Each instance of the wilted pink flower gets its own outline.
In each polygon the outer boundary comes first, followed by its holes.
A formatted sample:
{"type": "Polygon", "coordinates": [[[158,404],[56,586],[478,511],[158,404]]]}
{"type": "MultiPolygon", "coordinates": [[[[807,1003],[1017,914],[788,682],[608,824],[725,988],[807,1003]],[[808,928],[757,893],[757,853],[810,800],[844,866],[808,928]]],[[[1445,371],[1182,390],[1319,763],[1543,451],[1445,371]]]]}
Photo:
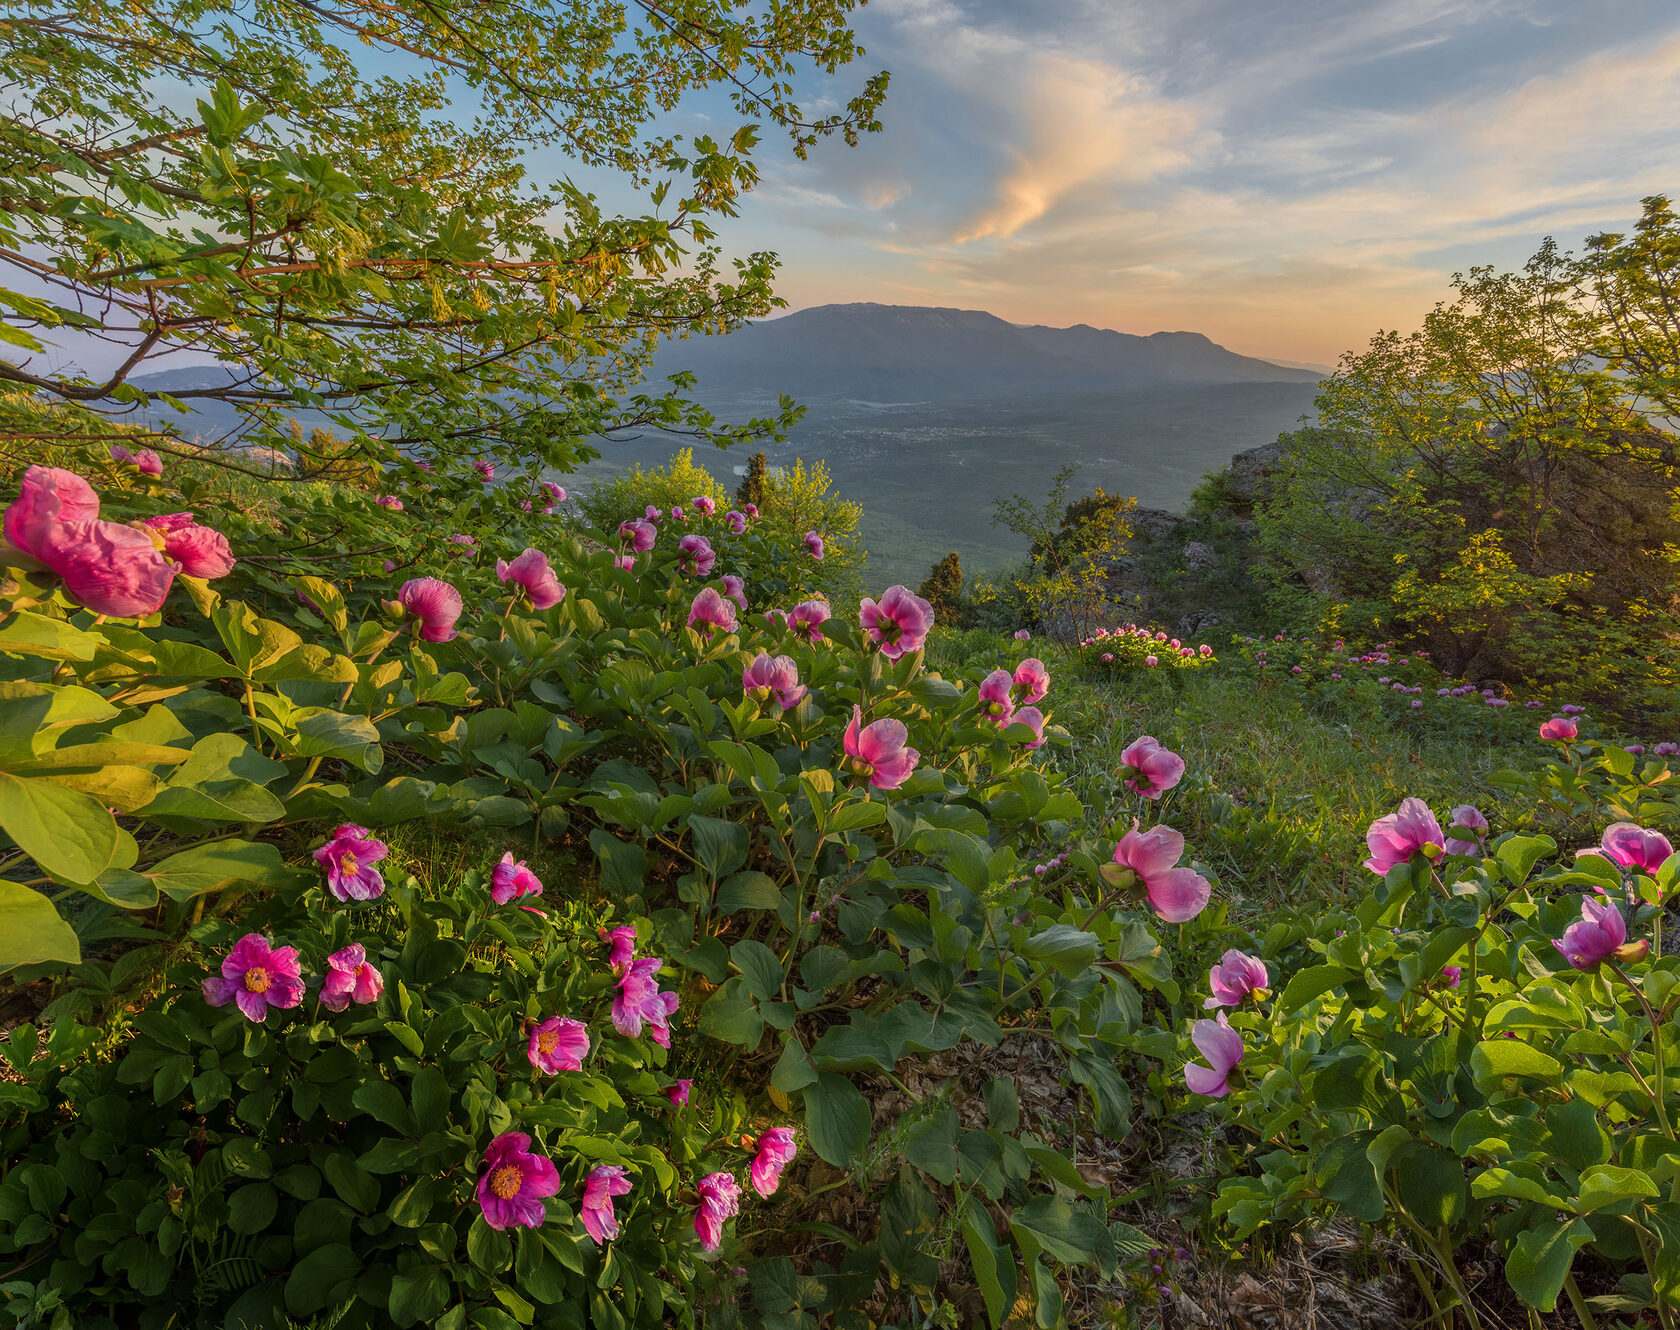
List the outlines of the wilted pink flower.
{"type": "Polygon", "coordinates": [[[1267,968],[1261,960],[1233,948],[1226,951],[1219,962],[1210,970],[1210,987],[1212,995],[1204,1001],[1204,1010],[1222,1006],[1238,1006],[1251,995],[1258,1001],[1266,992],[1269,979],[1267,968]]]}
{"type": "Polygon", "coordinates": [[[1210,1064],[1188,1063],[1185,1069],[1186,1086],[1192,1093],[1210,1097],[1224,1097],[1229,1091],[1229,1074],[1242,1060],[1244,1049],[1240,1033],[1230,1028],[1225,1013],[1221,1010],[1215,1019],[1201,1019],[1192,1026],[1192,1042],[1210,1064]]]}
{"type": "Polygon", "coordinates": [[[66,592],[95,613],[125,618],[141,617],[158,611],[167,596],[177,569],[146,533],[119,523],[98,520],[99,500],[84,478],[66,470],[35,465],[24,471],[19,497],[8,506],[0,523],[7,543],[42,563],[63,580],[66,592]]]}
{"type": "Polygon", "coordinates": [[[1184,851],[1184,837],[1174,829],[1160,824],[1144,833],[1135,825],[1117,844],[1111,863],[1102,867],[1102,877],[1112,886],[1122,888],[1141,883],[1150,906],[1158,916],[1169,922],[1181,923],[1193,918],[1205,908],[1211,895],[1211,885],[1192,869],[1177,866],[1184,851]]]}
{"type": "Polygon", "coordinates": [[[692,501],[692,506],[699,512],[706,515],[712,515],[716,509],[715,501],[708,496],[695,496],[692,501]]]}
{"type": "Polygon", "coordinates": [[[634,948],[637,936],[635,926],[621,925],[608,930],[602,930],[600,937],[609,944],[609,965],[615,975],[622,975],[628,968],[634,958],[634,948]]]}
{"type": "Polygon", "coordinates": [[[463,602],[459,591],[449,583],[433,577],[423,577],[406,581],[398,591],[398,599],[405,611],[420,622],[422,640],[435,643],[451,641],[457,634],[455,624],[463,611],[463,602]]]}
{"type": "Polygon", "coordinates": [[[541,611],[558,604],[565,596],[566,590],[549,564],[546,554],[534,548],[526,548],[514,561],[508,562],[498,559],[496,565],[497,577],[505,584],[512,582],[523,588],[528,596],[534,609],[541,611]]]}
{"type": "Polygon", "coordinates": [[[1036,703],[1046,695],[1049,687],[1049,674],[1042,661],[1035,657],[1028,657],[1018,664],[1013,675],[1013,684],[1021,694],[1020,700],[1029,703],[1036,703]]]}
{"type": "Polygon", "coordinates": [[[222,577],[231,572],[236,562],[225,536],[217,530],[194,523],[190,512],[163,515],[146,519],[142,527],[168,558],[176,561],[182,573],[191,577],[210,579],[222,577]]]}
{"type": "Polygon", "coordinates": [[[657,532],[652,522],[641,519],[634,519],[621,522],[617,532],[625,547],[637,553],[644,552],[652,548],[657,538],[657,532]]]}
{"type": "Polygon", "coordinates": [[[892,661],[922,647],[935,620],[931,604],[899,584],[886,589],[879,602],[867,597],[860,602],[860,624],[867,635],[880,646],[882,654],[892,661]]]}
{"type": "Polygon", "coordinates": [[[663,516],[662,510],[652,504],[648,504],[645,509],[645,519],[650,523],[657,523],[663,516]]]}
{"type": "Polygon", "coordinates": [[[808,530],[804,537],[804,543],[807,550],[814,559],[819,561],[823,560],[825,551],[824,540],[813,530],[808,530]]]}
{"type": "Polygon", "coordinates": [[[379,897],[386,890],[382,875],[373,865],[383,860],[389,852],[386,844],[373,837],[368,829],[352,824],[343,824],[336,828],[327,842],[312,852],[316,863],[326,872],[328,889],[340,901],[366,901],[379,897]]]}
{"type": "Polygon", "coordinates": [[[492,868],[490,897],[498,906],[518,897],[543,895],[543,884],[527,866],[525,861],[515,861],[512,851],[507,851],[499,862],[492,868]]]}
{"type": "Polygon", "coordinates": [[[1578,738],[1578,724],[1573,718],[1563,717],[1555,717],[1542,723],[1539,728],[1539,737],[1546,741],[1566,743],[1578,738]]]}
{"type": "Polygon", "coordinates": [[[734,605],[723,597],[715,588],[705,587],[694,597],[687,622],[689,627],[698,627],[701,632],[708,634],[714,627],[730,633],[736,632],[737,626],[734,605]]]}
{"type": "Polygon", "coordinates": [[[320,994],[321,1005],[332,1011],[343,1011],[350,1003],[367,1004],[377,1002],[384,990],[381,973],[366,959],[365,949],[359,944],[351,944],[327,957],[328,967],[320,994]]]}
{"type": "Polygon", "coordinates": [[[678,542],[679,561],[685,572],[693,576],[709,576],[716,561],[716,554],[706,537],[695,532],[680,538],[678,542]]]}
{"type": "Polygon", "coordinates": [[[815,642],[822,639],[821,625],[831,616],[830,608],[826,602],[819,600],[809,600],[797,604],[786,616],[787,627],[798,636],[809,642],[815,642]]]}
{"type": "Polygon", "coordinates": [[[757,1152],[749,1170],[751,1184],[761,1197],[768,1198],[777,1190],[782,1170],[795,1157],[797,1150],[792,1129],[783,1127],[774,1127],[766,1130],[757,1142],[757,1152]]]}
{"type": "Polygon", "coordinates": [[[1122,767],[1120,773],[1125,785],[1134,792],[1152,799],[1158,798],[1179,783],[1185,771],[1185,763],[1180,756],[1163,747],[1151,736],[1145,735],[1133,742],[1121,754],[1122,767]]]}
{"type": "Polygon", "coordinates": [[[743,672],[742,683],[745,694],[760,703],[773,697],[781,710],[790,710],[798,706],[809,690],[799,681],[796,661],[787,656],[771,656],[761,651],[743,672]]]}
{"type": "Polygon", "coordinates": [[[739,1213],[739,1186],[730,1174],[719,1172],[702,1177],[698,1183],[699,1203],[694,1222],[694,1228],[706,1252],[716,1251],[720,1244],[724,1222],[739,1213]]]}
{"type": "Polygon", "coordinates": [[[486,1223],[493,1229],[504,1230],[510,1227],[539,1228],[547,1217],[543,1198],[557,1194],[560,1184],[558,1171],[549,1159],[530,1152],[531,1138],[522,1132],[506,1132],[494,1138],[486,1150],[477,1186],[477,1195],[486,1223]]]}
{"type": "Polygon", "coordinates": [[[877,789],[892,790],[904,783],[919,761],[919,752],[906,746],[908,732],[903,723],[893,718],[878,720],[863,727],[861,706],[854,704],[853,717],[844,734],[843,749],[852,760],[853,769],[877,789]]]}
{"type": "Polygon", "coordinates": [[[472,464],[472,468],[484,482],[492,481],[495,476],[495,468],[493,463],[486,461],[477,461],[472,464]]]}
{"type": "Polygon", "coordinates": [[[597,1245],[602,1245],[619,1234],[619,1225],[614,1213],[613,1197],[628,1194],[632,1188],[624,1167],[609,1165],[600,1165],[591,1170],[587,1177],[579,1205],[579,1216],[586,1231],[597,1245]]]}
{"type": "Polygon", "coordinates": [[[1376,819],[1368,828],[1367,843],[1372,857],[1365,861],[1365,867],[1382,876],[1397,865],[1408,863],[1420,851],[1432,859],[1445,850],[1445,839],[1434,814],[1422,800],[1409,797],[1402,801],[1397,812],[1376,819]],[[1428,846],[1434,846],[1438,854],[1429,854],[1428,846]]]}
{"type": "Polygon", "coordinates": [[[202,994],[211,1006],[223,1006],[233,1001],[247,1019],[257,1022],[264,1020],[270,1007],[291,1008],[300,1005],[304,992],[296,949],[292,947],[273,948],[263,934],[249,933],[237,942],[222,963],[220,975],[207,977],[202,983],[202,994]]]}
{"type": "Polygon", "coordinates": [[[1024,724],[1032,730],[1034,737],[1023,744],[1025,750],[1032,751],[1042,746],[1046,741],[1044,733],[1045,719],[1039,709],[1033,706],[1023,706],[1015,711],[1011,719],[1011,724],[1024,724]]]}
{"type": "Polygon", "coordinates": [[[1621,867],[1653,875],[1674,852],[1670,842],[1661,832],[1642,828],[1632,822],[1618,822],[1608,826],[1601,835],[1601,848],[1585,853],[1599,853],[1621,867]]]}
{"type": "Polygon", "coordinates": [[[110,454],[113,461],[129,464],[148,476],[159,478],[164,470],[160,457],[155,451],[147,449],[132,453],[121,444],[110,447],[110,454]]]}
{"type": "Polygon", "coordinates": [[[1631,944],[1627,943],[1626,924],[1616,903],[1608,900],[1601,902],[1584,897],[1581,908],[1582,920],[1569,926],[1561,939],[1554,941],[1554,945],[1576,970],[1587,970],[1608,959],[1620,961],[1636,961],[1642,959],[1650,947],[1645,939],[1631,944]]]}
{"type": "Polygon", "coordinates": [[[589,1051],[590,1041],[586,1027],[578,1020],[554,1015],[533,1027],[529,1036],[527,1053],[530,1064],[545,1074],[553,1075],[563,1071],[579,1071],[589,1051]]]}
{"type": "Polygon", "coordinates": [[[667,1049],[670,1045],[669,1017],[679,1008],[677,993],[658,990],[657,977],[664,961],[657,957],[642,957],[633,960],[619,978],[617,991],[612,1003],[612,1021],[618,1033],[627,1038],[639,1037],[645,1024],[650,1036],[656,1044],[667,1049]]]}
{"type": "Polygon", "coordinates": [[[723,594],[736,603],[743,612],[747,609],[747,602],[744,592],[744,581],[738,575],[726,574],[721,578],[723,594]]]}
{"type": "Polygon", "coordinates": [[[748,520],[742,512],[735,510],[731,510],[725,514],[725,520],[731,532],[737,535],[744,534],[748,520]]]}
{"type": "Polygon", "coordinates": [[[1448,831],[1469,831],[1474,837],[1474,841],[1448,837],[1444,847],[1448,854],[1473,855],[1479,854],[1489,826],[1485,817],[1473,806],[1462,804],[1454,807],[1449,815],[1448,831]]]}
{"type": "Polygon", "coordinates": [[[1007,671],[1000,669],[992,672],[980,685],[978,694],[981,717],[1001,728],[1008,725],[1013,713],[1012,692],[1013,680],[1007,671]]]}
{"type": "Polygon", "coordinates": [[[664,1090],[665,1096],[673,1106],[682,1107],[688,1105],[692,1083],[692,1079],[678,1079],[664,1090]]]}
{"type": "Polygon", "coordinates": [[[378,496],[372,501],[377,505],[395,511],[404,511],[404,505],[401,500],[393,496],[378,496]]]}

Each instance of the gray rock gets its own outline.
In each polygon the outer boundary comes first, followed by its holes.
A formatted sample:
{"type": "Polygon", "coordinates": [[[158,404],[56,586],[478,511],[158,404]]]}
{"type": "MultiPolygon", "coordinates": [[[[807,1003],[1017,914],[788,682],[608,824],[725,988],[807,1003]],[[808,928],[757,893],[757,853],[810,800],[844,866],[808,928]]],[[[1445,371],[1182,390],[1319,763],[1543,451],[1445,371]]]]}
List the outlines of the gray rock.
{"type": "Polygon", "coordinates": [[[1198,541],[1190,541],[1185,544],[1183,552],[1186,569],[1192,572],[1205,573],[1214,570],[1219,565],[1219,555],[1214,546],[1206,542],[1198,541]]]}
{"type": "Polygon", "coordinates": [[[1283,458],[1285,450],[1281,440],[1236,454],[1227,466],[1227,488],[1232,497],[1251,506],[1264,495],[1270,475],[1276,470],[1283,458]]]}

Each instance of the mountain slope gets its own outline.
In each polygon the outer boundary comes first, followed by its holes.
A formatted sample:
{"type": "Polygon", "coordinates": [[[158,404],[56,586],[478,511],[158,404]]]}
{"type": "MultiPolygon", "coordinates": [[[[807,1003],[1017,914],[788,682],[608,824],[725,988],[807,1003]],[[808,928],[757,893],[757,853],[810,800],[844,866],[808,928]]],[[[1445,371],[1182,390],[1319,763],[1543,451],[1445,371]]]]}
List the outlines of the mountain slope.
{"type": "Polygon", "coordinates": [[[937,401],[1000,398],[1031,391],[1079,393],[1198,384],[1268,382],[1313,383],[1320,375],[1238,355],[1193,332],[1162,332],[1142,337],[1081,325],[1070,328],[1015,325],[981,311],[858,303],[815,307],[748,327],[727,336],[694,339],[669,346],[658,355],[655,378],[688,369],[698,375],[701,396],[720,399],[786,392],[805,400],[937,401]]]}

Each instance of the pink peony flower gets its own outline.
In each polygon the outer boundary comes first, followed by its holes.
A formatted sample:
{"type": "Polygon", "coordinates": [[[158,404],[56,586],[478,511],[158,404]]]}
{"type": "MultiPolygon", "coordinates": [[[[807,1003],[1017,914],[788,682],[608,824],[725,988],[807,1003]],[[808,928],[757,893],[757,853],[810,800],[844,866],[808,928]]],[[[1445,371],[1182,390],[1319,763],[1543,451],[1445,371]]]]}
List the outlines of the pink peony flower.
{"type": "Polygon", "coordinates": [[[383,860],[389,853],[387,845],[372,836],[368,829],[352,824],[343,824],[336,828],[327,842],[313,852],[314,861],[326,872],[329,891],[340,901],[365,901],[374,899],[383,894],[385,887],[381,873],[373,865],[383,860]]]}
{"type": "Polygon", "coordinates": [[[754,519],[759,517],[760,511],[757,505],[753,503],[744,504],[744,511],[747,517],[754,519]]]}
{"type": "Polygon", "coordinates": [[[0,523],[7,543],[45,565],[63,581],[66,592],[96,614],[135,619],[156,612],[167,598],[177,567],[159,550],[151,535],[124,524],[98,520],[98,496],[82,477],[66,470],[35,465],[24,471],[19,497],[8,506],[0,523]]]}
{"type": "Polygon", "coordinates": [[[1654,875],[1661,866],[1674,852],[1670,841],[1660,832],[1642,828],[1632,822],[1617,822],[1607,827],[1602,834],[1600,848],[1584,852],[1602,854],[1620,867],[1654,875]]]}
{"type": "Polygon", "coordinates": [[[672,1105],[678,1107],[684,1107],[689,1103],[692,1079],[679,1079],[664,1090],[665,1096],[672,1105]]]}
{"type": "Polygon", "coordinates": [[[328,968],[320,994],[321,1005],[332,1011],[343,1011],[350,1003],[367,1004],[377,1002],[384,990],[381,973],[367,960],[365,950],[360,944],[351,944],[327,957],[328,968]]]}
{"type": "Polygon", "coordinates": [[[650,523],[656,523],[663,517],[662,510],[652,504],[648,504],[645,509],[645,520],[650,523]]]}
{"type": "Polygon", "coordinates": [[[291,1008],[300,1005],[304,991],[296,949],[291,947],[274,948],[262,934],[249,933],[236,943],[222,963],[220,975],[207,977],[202,983],[202,994],[211,1006],[224,1006],[232,1000],[246,1018],[255,1022],[263,1022],[270,1007],[291,1008]]]}
{"type": "Polygon", "coordinates": [[[724,595],[735,602],[743,613],[747,610],[747,600],[744,593],[744,580],[738,576],[731,574],[726,574],[721,578],[724,595]]]}
{"type": "Polygon", "coordinates": [[[798,636],[813,643],[824,638],[820,626],[832,616],[828,604],[820,600],[807,600],[796,605],[786,616],[787,627],[798,636]]]}
{"type": "Polygon", "coordinates": [[[683,509],[677,505],[673,505],[670,514],[672,520],[679,523],[686,523],[683,509]]]}
{"type": "Polygon", "coordinates": [[[634,958],[634,950],[637,934],[635,927],[628,925],[621,925],[609,930],[603,930],[601,934],[603,940],[609,943],[609,964],[615,975],[621,975],[627,970],[634,958]]]}
{"type": "Polygon", "coordinates": [[[1626,924],[1615,901],[1600,902],[1586,897],[1581,905],[1582,921],[1569,925],[1561,939],[1555,940],[1553,944],[1575,970],[1591,969],[1605,960],[1634,961],[1642,959],[1650,947],[1645,939],[1631,944],[1627,943],[1626,924]]]}
{"type": "Polygon", "coordinates": [[[1376,819],[1368,828],[1367,843],[1372,856],[1364,864],[1372,872],[1383,875],[1396,866],[1409,862],[1420,851],[1432,859],[1445,850],[1445,839],[1434,814],[1422,800],[1408,797],[1402,801],[1397,812],[1376,819]],[[1429,854],[1428,846],[1435,847],[1437,854],[1429,854]]]}
{"type": "Polygon", "coordinates": [[[1448,831],[1469,831],[1474,837],[1473,841],[1448,837],[1444,846],[1447,853],[1472,856],[1480,853],[1489,827],[1487,820],[1475,807],[1465,804],[1454,807],[1449,816],[1448,831]]]}
{"type": "Polygon", "coordinates": [[[1560,708],[1560,712],[1565,716],[1579,716],[1585,713],[1586,707],[1576,704],[1565,704],[1560,708]]]}
{"type": "Polygon", "coordinates": [[[1211,895],[1211,885],[1192,869],[1177,866],[1184,851],[1184,837],[1174,829],[1160,824],[1144,833],[1135,825],[1117,844],[1111,863],[1102,867],[1102,876],[1110,885],[1121,889],[1141,882],[1150,906],[1161,919],[1180,924],[1193,918],[1205,908],[1211,895]]]}
{"type": "Polygon", "coordinates": [[[469,549],[476,549],[476,540],[473,536],[462,533],[455,533],[447,537],[446,544],[462,547],[469,549]]]}
{"type": "Polygon", "coordinates": [[[1013,713],[1012,695],[1013,679],[1007,671],[1000,669],[992,672],[980,685],[978,693],[981,717],[1001,728],[1009,724],[1013,713]]]}
{"type": "Polygon", "coordinates": [[[588,1175],[579,1204],[579,1216],[586,1231],[597,1245],[602,1245],[619,1234],[619,1226],[613,1208],[613,1197],[627,1195],[632,1188],[624,1167],[609,1165],[596,1166],[588,1175]]]}
{"type": "Polygon", "coordinates": [[[590,1040],[586,1027],[577,1020],[555,1015],[533,1027],[530,1033],[527,1050],[528,1059],[532,1066],[545,1074],[553,1075],[563,1071],[577,1071],[582,1069],[583,1061],[590,1049],[590,1040]]]}
{"type": "Polygon", "coordinates": [[[741,511],[731,510],[725,516],[725,520],[731,532],[737,535],[744,534],[747,523],[747,518],[741,511]]]}
{"type": "Polygon", "coordinates": [[[401,500],[393,496],[378,496],[372,501],[377,505],[393,511],[404,511],[404,505],[401,500]]]}
{"type": "Polygon", "coordinates": [[[843,747],[856,773],[877,788],[885,790],[897,789],[907,779],[919,761],[920,752],[906,746],[907,730],[902,722],[891,718],[879,720],[863,727],[861,706],[855,704],[852,719],[844,734],[843,747]]]}
{"type": "Polygon", "coordinates": [[[714,627],[729,633],[735,632],[737,628],[734,605],[722,597],[716,589],[706,586],[693,599],[687,625],[709,635],[714,627]]]}
{"type": "Polygon", "coordinates": [[[507,851],[499,862],[492,868],[490,897],[497,905],[504,904],[518,897],[543,895],[543,884],[527,866],[524,860],[515,862],[512,851],[507,851]]]}
{"type": "Polygon", "coordinates": [[[783,1127],[766,1129],[758,1141],[756,1154],[749,1171],[751,1184],[760,1197],[768,1198],[777,1190],[782,1170],[795,1157],[797,1150],[792,1129],[783,1127]]]}
{"type": "Polygon", "coordinates": [[[530,599],[533,609],[541,611],[558,604],[565,596],[566,590],[549,564],[546,554],[534,548],[526,548],[513,562],[497,559],[496,572],[499,580],[505,584],[512,582],[522,587],[530,599]]]}
{"type": "Polygon", "coordinates": [[[549,1159],[530,1152],[531,1138],[522,1132],[505,1132],[493,1139],[486,1150],[477,1185],[477,1196],[486,1222],[492,1229],[503,1230],[512,1227],[539,1228],[547,1217],[543,1199],[558,1192],[560,1184],[558,1171],[549,1159]]]}
{"type": "Polygon", "coordinates": [[[816,561],[824,560],[825,548],[823,539],[813,530],[808,530],[804,537],[804,544],[808,552],[816,561]]]}
{"type": "Polygon", "coordinates": [[[1033,706],[1025,706],[1015,710],[1010,723],[1027,725],[1033,732],[1034,738],[1024,742],[1024,749],[1031,752],[1042,746],[1046,741],[1044,733],[1045,720],[1040,710],[1033,706]]]}
{"type": "Polygon", "coordinates": [[[1542,723],[1539,728],[1539,737],[1545,741],[1565,743],[1572,741],[1578,737],[1578,723],[1571,717],[1555,717],[1542,723]]]}
{"type": "Polygon", "coordinates": [[[1229,1091],[1228,1075],[1242,1060],[1244,1049],[1240,1033],[1230,1028],[1225,1013],[1220,1011],[1215,1019],[1199,1019],[1192,1028],[1192,1042],[1207,1060],[1208,1067],[1194,1062],[1186,1065],[1184,1073],[1187,1087],[1192,1093],[1209,1097],[1224,1097],[1229,1091]]]}
{"type": "Polygon", "coordinates": [[[1023,628],[1015,631],[1014,636],[1014,640],[1030,640],[1031,634],[1029,630],[1023,628]]]}
{"type": "Polygon", "coordinates": [[[650,521],[639,519],[622,521],[617,531],[621,541],[626,548],[636,553],[645,552],[652,548],[657,538],[657,530],[650,521]]]}
{"type": "Polygon", "coordinates": [[[612,1005],[612,1019],[615,1029],[626,1038],[639,1037],[645,1024],[653,1041],[661,1047],[670,1048],[669,1018],[679,1007],[677,993],[658,990],[657,974],[663,967],[662,958],[642,957],[632,961],[620,977],[612,1005]]]}
{"type": "Polygon", "coordinates": [[[1456,966],[1444,966],[1442,972],[1442,978],[1446,987],[1450,989],[1457,989],[1462,981],[1462,967],[1456,966]]]}
{"type": "Polygon", "coordinates": [[[163,468],[160,456],[154,451],[148,449],[132,453],[120,444],[111,446],[110,454],[113,461],[131,465],[143,473],[154,478],[162,476],[163,468]]]}
{"type": "Polygon", "coordinates": [[[934,621],[934,613],[928,602],[899,584],[887,589],[879,602],[867,597],[860,602],[860,624],[870,639],[879,644],[883,655],[893,661],[922,647],[934,621]]]}
{"type": "Polygon", "coordinates": [[[739,1213],[739,1186],[730,1174],[719,1172],[702,1177],[698,1184],[699,1202],[694,1222],[694,1228],[705,1251],[712,1252],[719,1248],[724,1222],[739,1213]]]}
{"type": "Polygon", "coordinates": [[[624,571],[633,571],[635,566],[635,556],[632,552],[614,556],[614,567],[624,571]]]}
{"type": "Polygon", "coordinates": [[[743,672],[742,685],[746,695],[761,703],[772,698],[781,710],[786,711],[798,706],[809,690],[799,681],[796,661],[787,656],[771,656],[761,651],[743,672]]]}
{"type": "Polygon", "coordinates": [[[1121,754],[1122,765],[1120,774],[1127,789],[1155,800],[1179,783],[1185,771],[1185,763],[1181,757],[1161,746],[1153,736],[1145,735],[1133,742],[1121,754]]]}
{"type": "Polygon", "coordinates": [[[1258,1001],[1266,995],[1269,978],[1267,968],[1261,960],[1233,948],[1226,951],[1219,962],[1210,971],[1210,988],[1213,995],[1204,1001],[1204,1010],[1222,1006],[1238,1006],[1251,995],[1258,1001]]]}
{"type": "Polygon", "coordinates": [[[407,613],[419,620],[422,640],[433,643],[448,642],[457,635],[455,624],[464,609],[460,592],[450,583],[434,577],[423,577],[406,581],[398,591],[398,599],[407,613]]]}
{"type": "Polygon", "coordinates": [[[545,481],[540,483],[539,487],[546,496],[550,505],[556,505],[566,502],[568,497],[567,492],[562,486],[554,482],[545,481]]]}
{"type": "Polygon", "coordinates": [[[1037,657],[1028,657],[1017,666],[1013,675],[1013,684],[1022,694],[1020,700],[1029,703],[1036,703],[1047,694],[1049,685],[1049,674],[1043,663],[1037,657]]]}
{"type": "Polygon", "coordinates": [[[678,540],[679,562],[685,572],[692,576],[709,576],[715,564],[717,556],[706,537],[698,534],[687,534],[678,540]]]}
{"type": "Polygon", "coordinates": [[[716,508],[715,501],[708,496],[695,496],[692,501],[692,506],[699,512],[706,515],[714,515],[716,508]]]}
{"type": "Polygon", "coordinates": [[[495,468],[493,463],[486,461],[477,461],[472,464],[472,468],[478,475],[483,482],[491,482],[495,477],[495,468]]]}
{"type": "Polygon", "coordinates": [[[205,579],[221,578],[231,572],[236,562],[225,536],[216,530],[194,523],[190,512],[164,515],[147,519],[142,527],[168,558],[175,560],[185,575],[205,579]]]}

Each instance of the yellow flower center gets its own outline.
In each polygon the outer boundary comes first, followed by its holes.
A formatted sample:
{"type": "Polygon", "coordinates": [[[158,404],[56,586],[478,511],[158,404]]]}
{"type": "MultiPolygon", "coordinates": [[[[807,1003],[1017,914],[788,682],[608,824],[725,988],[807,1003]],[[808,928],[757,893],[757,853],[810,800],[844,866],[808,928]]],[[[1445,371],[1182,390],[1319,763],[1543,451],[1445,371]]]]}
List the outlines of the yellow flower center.
{"type": "Polygon", "coordinates": [[[559,1040],[557,1031],[550,1030],[538,1033],[537,1044],[539,1052],[544,1055],[553,1055],[558,1045],[559,1040]]]}
{"type": "Polygon", "coordinates": [[[494,1195],[501,1199],[511,1199],[519,1193],[523,1179],[522,1171],[515,1166],[505,1165],[493,1171],[490,1178],[490,1189],[494,1195]]]}
{"type": "Polygon", "coordinates": [[[253,993],[262,993],[267,991],[271,984],[271,977],[267,969],[259,966],[253,966],[245,972],[242,982],[246,991],[253,993]]]}
{"type": "Polygon", "coordinates": [[[340,856],[339,862],[341,871],[352,876],[356,875],[359,871],[359,862],[355,855],[350,853],[345,853],[340,856]]]}

